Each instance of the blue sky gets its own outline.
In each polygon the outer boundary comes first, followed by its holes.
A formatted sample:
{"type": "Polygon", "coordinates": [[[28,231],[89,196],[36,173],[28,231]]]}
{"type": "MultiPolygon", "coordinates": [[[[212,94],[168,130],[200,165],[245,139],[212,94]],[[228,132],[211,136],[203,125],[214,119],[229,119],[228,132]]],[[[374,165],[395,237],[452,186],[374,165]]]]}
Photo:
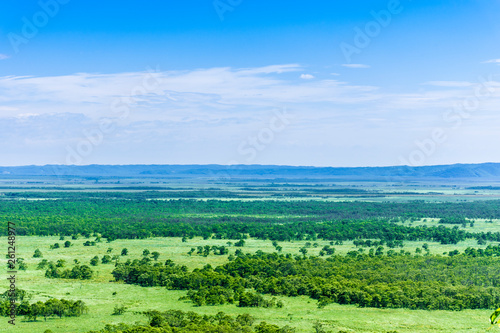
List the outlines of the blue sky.
{"type": "Polygon", "coordinates": [[[458,163],[500,162],[498,111],[500,107],[500,1],[263,1],[259,0],[107,1],[43,0],[22,2],[5,1],[0,18],[0,165],[53,164],[191,164],[273,164],[339,166],[424,165],[458,163]]]}

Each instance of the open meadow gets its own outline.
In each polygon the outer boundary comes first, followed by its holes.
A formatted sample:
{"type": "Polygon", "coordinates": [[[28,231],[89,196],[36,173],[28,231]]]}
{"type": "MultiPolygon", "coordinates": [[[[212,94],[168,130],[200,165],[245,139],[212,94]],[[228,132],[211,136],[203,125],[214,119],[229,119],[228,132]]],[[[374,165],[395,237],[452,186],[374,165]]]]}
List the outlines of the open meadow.
{"type": "MultiPolygon", "coordinates": [[[[207,264],[215,266],[228,262],[227,256],[216,256],[212,254],[206,257],[187,254],[192,247],[211,245],[227,245],[227,240],[204,240],[199,237],[182,242],[181,238],[154,238],[139,240],[116,240],[111,243],[99,242],[94,246],[82,246],[87,239],[72,240],[70,248],[49,249],[55,243],[65,243],[56,236],[22,236],[17,238],[17,256],[25,259],[28,266],[27,271],[19,271],[17,275],[17,287],[33,294],[33,301],[45,301],[50,298],[82,300],[88,305],[88,312],[80,317],[38,319],[37,322],[28,321],[22,317],[18,318],[15,328],[16,332],[44,332],[47,328],[55,332],[83,332],[100,329],[106,324],[146,322],[145,316],[135,313],[152,309],[162,311],[173,309],[196,312],[202,314],[215,314],[220,311],[233,315],[248,313],[258,319],[281,326],[288,325],[296,328],[298,332],[314,332],[313,325],[318,321],[324,324],[325,328],[336,332],[342,330],[348,332],[483,332],[489,327],[488,320],[491,310],[433,311],[421,310],[361,308],[353,305],[331,304],[323,308],[318,308],[317,301],[304,296],[294,297],[279,297],[284,303],[284,308],[240,308],[233,304],[198,307],[187,301],[178,299],[186,294],[186,291],[168,290],[163,287],[144,287],[115,282],[111,273],[115,264],[99,264],[94,267],[95,275],[91,280],[81,280],[49,279],[44,276],[45,270],[35,269],[42,258],[32,258],[35,249],[40,249],[44,258],[55,261],[63,258],[71,268],[74,258],[86,264],[96,255],[100,257],[108,253],[119,254],[123,248],[129,249],[128,256],[120,256],[120,260],[141,258],[143,250],[157,251],[161,254],[157,261],[163,262],[168,259],[187,266],[191,269],[200,268],[207,264]],[[122,315],[112,315],[115,305],[127,306],[127,311],[122,315]]],[[[250,239],[242,249],[246,252],[255,252],[259,250],[270,252],[275,251],[270,241],[250,239]]],[[[280,242],[283,253],[300,254],[298,250],[306,245],[307,241],[280,242]]],[[[340,245],[335,245],[336,252],[343,254],[357,249],[350,241],[340,245]]],[[[455,249],[457,246],[429,243],[431,251],[439,252],[455,249]]],[[[326,241],[318,241],[319,247],[307,247],[312,255],[318,255],[320,248],[330,243],[326,241]]],[[[422,246],[422,242],[407,242],[403,249],[409,251],[422,246]]],[[[0,330],[8,331],[12,330],[5,317],[0,324],[0,330]]],[[[1,288],[7,290],[7,282],[2,279],[1,288]]],[[[1,237],[0,242],[7,243],[6,237],[1,237]]],[[[229,248],[232,254],[235,250],[235,246],[229,248]]],[[[1,266],[5,277],[5,265],[1,266]]]]}

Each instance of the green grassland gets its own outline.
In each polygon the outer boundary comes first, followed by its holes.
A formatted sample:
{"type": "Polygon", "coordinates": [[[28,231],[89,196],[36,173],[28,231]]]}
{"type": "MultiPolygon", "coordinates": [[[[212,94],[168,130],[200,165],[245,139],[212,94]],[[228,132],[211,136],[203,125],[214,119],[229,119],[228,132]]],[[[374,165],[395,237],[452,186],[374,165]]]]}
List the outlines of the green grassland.
{"type": "Polygon", "coordinates": [[[500,230],[500,220],[496,219],[473,219],[474,223],[473,227],[470,227],[470,224],[468,224],[464,227],[459,224],[454,225],[448,224],[439,224],[439,219],[433,218],[427,218],[425,219],[420,219],[416,221],[406,222],[405,221],[406,225],[415,226],[419,226],[423,225],[430,226],[437,226],[442,225],[448,227],[452,227],[456,226],[460,228],[459,229],[468,231],[469,232],[496,232],[500,230]]]}
{"type": "MultiPolygon", "coordinates": [[[[87,265],[93,256],[119,255],[124,247],[129,250],[128,256],[120,256],[120,261],[141,258],[144,249],[161,254],[158,260],[163,264],[168,258],[191,269],[200,268],[208,264],[214,267],[228,262],[228,255],[188,255],[189,249],[204,245],[228,246],[228,239],[206,239],[195,237],[184,242],[178,237],[158,237],[143,239],[118,239],[109,243],[104,239],[93,246],[83,246],[84,242],[96,237],[60,240],[58,236],[17,236],[16,241],[16,256],[24,259],[28,266],[27,270],[17,272],[16,286],[33,294],[32,302],[53,298],[85,301],[89,312],[79,317],[48,318],[46,322],[40,317],[37,322],[29,322],[23,317],[18,317],[15,328],[8,324],[6,317],[0,317],[0,331],[14,331],[24,333],[41,333],[48,329],[56,333],[68,332],[81,333],[102,328],[107,324],[146,322],[146,317],[136,312],[151,310],[163,311],[173,309],[212,315],[222,311],[230,315],[249,313],[258,320],[282,326],[288,325],[296,328],[298,332],[314,332],[313,325],[319,321],[331,332],[396,332],[400,333],[449,332],[485,332],[489,327],[490,309],[457,311],[362,308],[352,305],[331,304],[318,309],[318,301],[305,296],[293,297],[276,297],[284,303],[284,308],[240,308],[233,304],[195,307],[192,302],[178,299],[186,295],[188,291],[168,290],[163,287],[145,287],[115,282],[112,275],[114,264],[100,264],[92,268],[96,275],[90,280],[48,279],[44,276],[45,270],[36,270],[37,264],[43,259],[51,261],[66,260],[66,268],[72,268],[74,258],[87,265]],[[112,315],[115,305],[123,305],[128,308],[124,315],[112,315]],[[43,258],[33,258],[34,249],[42,250],[43,258]],[[66,240],[72,241],[71,247],[65,249],[63,245],[66,240]],[[55,243],[60,243],[61,249],[49,249],[55,243]]],[[[407,184],[400,186],[388,183],[298,183],[293,184],[247,183],[202,184],[195,182],[148,182],[143,179],[131,180],[117,184],[115,179],[106,183],[94,184],[90,181],[66,185],[43,183],[29,185],[25,179],[13,184],[11,179],[0,191],[0,199],[6,198],[5,194],[26,192],[47,193],[47,198],[32,196],[29,200],[54,199],[54,192],[63,192],[70,196],[75,192],[140,194],[159,186],[170,187],[172,190],[158,190],[154,200],[178,200],[170,195],[197,191],[201,194],[195,200],[221,200],[256,201],[261,200],[286,201],[313,200],[330,202],[364,201],[387,202],[406,202],[414,200],[429,202],[460,202],[496,199],[500,198],[500,189],[469,189],[470,184],[431,186],[427,184],[407,184]],[[338,189],[364,189],[377,195],[345,193],[320,193],[317,189],[338,189]],[[231,191],[235,196],[229,197],[219,196],[216,190],[231,191]],[[130,190],[130,186],[149,186],[148,190],[130,190]],[[205,190],[212,195],[203,196],[205,190]]],[[[344,241],[342,245],[331,245],[329,241],[320,239],[279,242],[283,254],[301,255],[300,248],[307,247],[307,256],[317,256],[325,244],[334,247],[337,254],[344,255],[351,251],[369,251],[354,246],[352,241],[344,241]]],[[[404,246],[392,250],[414,253],[427,242],[431,254],[441,254],[456,250],[463,252],[467,247],[484,248],[492,242],[478,246],[477,239],[469,238],[456,244],[444,244],[428,241],[404,241],[404,246]]],[[[475,218],[474,227],[438,223],[439,219],[426,218],[411,221],[397,222],[407,226],[443,226],[449,228],[457,227],[468,232],[499,232],[500,219],[487,220],[475,218]]],[[[261,211],[240,214],[236,212],[208,213],[187,210],[179,213],[169,213],[171,217],[217,218],[223,216],[257,218],[308,218],[308,215],[286,214],[280,215],[261,211]]],[[[241,249],[246,253],[254,253],[260,250],[268,253],[276,251],[270,240],[247,239],[241,249]]],[[[6,260],[2,255],[0,262],[0,292],[8,288],[6,260]]],[[[0,237],[0,243],[7,250],[7,237],[0,237]]],[[[233,254],[238,248],[231,244],[228,253],[233,254]]],[[[52,211],[49,220],[58,216],[52,211]]],[[[4,218],[8,218],[10,211],[6,210],[4,218]]],[[[497,326],[489,332],[500,331],[497,326]]],[[[384,245],[384,251],[390,250],[384,245]]]]}
{"type": "MultiPolygon", "coordinates": [[[[16,255],[25,259],[29,269],[17,273],[17,288],[26,290],[34,294],[33,301],[40,300],[44,301],[51,297],[75,300],[83,300],[89,308],[88,313],[80,317],[40,319],[36,322],[28,322],[22,317],[17,318],[15,331],[34,333],[50,329],[54,332],[86,332],[90,330],[103,328],[105,324],[145,322],[145,317],[134,312],[154,309],[162,311],[173,309],[196,312],[202,314],[215,314],[220,311],[233,315],[248,313],[261,320],[281,326],[287,325],[296,327],[298,332],[314,332],[313,326],[316,321],[322,322],[326,328],[334,332],[341,330],[349,332],[484,332],[489,326],[488,318],[492,310],[435,311],[392,309],[359,308],[355,306],[332,304],[320,309],[316,301],[304,296],[296,297],[277,297],[286,305],[282,308],[240,308],[235,305],[227,305],[195,307],[191,302],[178,299],[187,293],[184,291],[174,291],[159,287],[143,287],[114,282],[111,273],[115,264],[100,264],[93,268],[97,274],[90,280],[79,280],[49,279],[44,277],[44,270],[36,270],[37,263],[42,259],[32,258],[35,249],[41,249],[44,259],[55,261],[65,259],[68,267],[73,266],[73,259],[78,259],[83,264],[88,264],[91,258],[97,255],[101,257],[106,254],[108,248],[113,248],[111,255],[119,254],[123,248],[127,248],[130,253],[119,260],[142,258],[142,250],[158,251],[161,255],[159,261],[170,259],[177,263],[187,265],[189,269],[200,268],[207,264],[215,266],[228,262],[227,256],[218,256],[211,254],[207,257],[196,255],[189,256],[187,252],[193,247],[208,245],[227,245],[227,240],[204,239],[197,237],[184,242],[179,238],[152,238],[140,240],[117,240],[110,243],[103,241],[88,247],[82,245],[87,239],[70,240],[73,245],[68,248],[50,249],[50,245],[57,243],[63,244],[59,237],[17,236],[16,255]],[[124,305],[128,308],[126,314],[117,316],[112,314],[115,305],[124,305]]],[[[260,250],[267,252],[275,251],[270,241],[249,239],[241,250],[252,253],[260,250]]],[[[479,247],[471,240],[454,245],[444,245],[428,242],[431,253],[439,253],[469,246],[479,247]]],[[[283,253],[299,254],[299,248],[306,246],[306,241],[279,242],[283,249],[283,253]]],[[[341,254],[356,249],[352,242],[344,242],[344,245],[335,245],[336,251],[341,254]]],[[[330,243],[318,239],[318,247],[308,246],[308,255],[318,255],[320,248],[330,243]]],[[[414,252],[416,247],[421,247],[424,242],[405,242],[404,250],[414,252]]],[[[11,331],[13,326],[7,323],[7,318],[3,317],[0,323],[0,331],[11,331]]],[[[2,276],[6,276],[5,259],[2,258],[2,276]]],[[[1,279],[0,288],[7,289],[7,280],[1,279]]],[[[1,237],[0,242],[7,246],[7,237],[1,237]]],[[[230,245],[230,253],[234,253],[235,247],[230,245]]]]}

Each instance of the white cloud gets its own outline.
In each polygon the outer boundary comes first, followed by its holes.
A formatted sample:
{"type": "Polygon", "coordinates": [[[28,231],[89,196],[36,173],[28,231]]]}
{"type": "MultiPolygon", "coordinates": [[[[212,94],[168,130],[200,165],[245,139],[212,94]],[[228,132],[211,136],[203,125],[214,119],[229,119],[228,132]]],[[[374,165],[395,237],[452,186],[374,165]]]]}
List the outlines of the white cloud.
{"type": "MultiPolygon", "coordinates": [[[[238,69],[225,67],[179,71],[139,72],[104,74],[79,73],[70,75],[37,77],[19,76],[0,77],[0,136],[7,144],[0,147],[3,163],[20,164],[33,154],[41,159],[29,163],[63,163],[66,146],[84,138],[84,132],[98,129],[99,119],[108,118],[116,122],[116,130],[103,139],[103,144],[93,150],[83,163],[226,163],[232,159],[247,164],[246,155],[238,154],[238,144],[268,126],[273,110],[287,108],[295,117],[293,123],[282,132],[275,134],[277,140],[260,153],[254,163],[279,163],[300,164],[299,159],[311,164],[328,164],[329,158],[315,156],[335,156],[338,151],[348,162],[355,145],[362,154],[374,147],[373,158],[383,159],[385,164],[397,164],[398,150],[412,151],[415,138],[425,138],[431,125],[446,128],[454,124],[443,120],[443,114],[469,97],[473,97],[479,82],[449,81],[429,81],[413,92],[390,93],[373,86],[356,85],[335,79],[296,80],[298,74],[286,75],[281,74],[305,71],[301,65],[285,64],[253,68],[238,69]],[[109,106],[116,100],[129,100],[129,114],[121,119],[109,106]],[[279,155],[283,160],[274,160],[270,151],[279,155]],[[407,148],[400,138],[410,137],[407,148]],[[390,154],[395,155],[394,161],[390,163],[390,154]]],[[[500,83],[489,78],[486,87],[494,92],[479,99],[478,110],[462,122],[471,124],[470,132],[496,133],[494,118],[500,106],[500,83]]]]}
{"type": "Polygon", "coordinates": [[[273,65],[262,67],[255,68],[245,69],[240,70],[240,73],[247,74],[257,74],[266,73],[264,74],[276,73],[280,74],[281,73],[297,71],[301,70],[302,67],[298,64],[287,64],[283,65],[273,65]]]}
{"type": "Polygon", "coordinates": [[[342,66],[350,68],[370,68],[370,66],[365,64],[342,64],[342,66]]]}
{"type": "Polygon", "coordinates": [[[495,63],[500,65],[500,59],[493,59],[485,61],[482,63],[495,63]]]}
{"type": "Polygon", "coordinates": [[[423,84],[427,85],[443,87],[468,87],[473,85],[473,83],[465,81],[430,81],[423,84]]]}
{"type": "Polygon", "coordinates": [[[302,79],[313,79],[314,77],[313,75],[309,74],[301,74],[300,77],[302,79]]]}
{"type": "MultiPolygon", "coordinates": [[[[244,107],[266,107],[288,103],[306,103],[312,100],[319,102],[352,102],[369,98],[369,94],[376,87],[350,85],[336,80],[307,81],[302,83],[281,79],[279,73],[302,70],[299,65],[291,64],[245,69],[219,68],[200,69],[189,71],[169,71],[153,73],[141,72],[109,74],[95,74],[83,73],[61,76],[33,77],[0,77],[0,102],[6,106],[13,107],[23,113],[29,113],[33,108],[37,113],[50,112],[61,112],[69,108],[94,117],[99,117],[110,113],[110,106],[114,101],[122,99],[131,101],[130,107],[144,109],[145,115],[157,106],[167,106],[170,110],[191,108],[216,108],[222,110],[244,107]]],[[[312,78],[311,74],[303,74],[302,78],[312,78]]]]}
{"type": "Polygon", "coordinates": [[[4,54],[0,54],[0,60],[4,60],[9,58],[9,56],[4,54]]]}

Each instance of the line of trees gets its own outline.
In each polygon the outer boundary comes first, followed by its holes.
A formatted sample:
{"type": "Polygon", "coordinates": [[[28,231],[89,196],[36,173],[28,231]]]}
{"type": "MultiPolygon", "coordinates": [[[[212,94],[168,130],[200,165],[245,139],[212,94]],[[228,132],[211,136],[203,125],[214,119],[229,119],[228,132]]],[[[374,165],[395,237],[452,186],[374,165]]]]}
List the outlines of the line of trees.
{"type": "Polygon", "coordinates": [[[263,321],[255,325],[255,318],[248,314],[241,314],[235,317],[220,312],[215,315],[200,315],[194,312],[185,312],[177,310],[169,310],[164,312],[154,311],[147,311],[142,313],[148,317],[148,325],[129,325],[125,324],[111,325],[106,325],[104,329],[97,331],[90,331],[87,333],[113,333],[120,332],[163,333],[196,333],[200,332],[227,333],[241,332],[242,333],[294,333],[295,329],[288,326],[280,327],[263,321]]]}
{"type": "MultiPolygon", "coordinates": [[[[85,313],[87,313],[88,309],[84,302],[80,300],[74,301],[69,300],[52,298],[44,302],[40,301],[31,304],[26,300],[16,303],[16,314],[18,315],[25,316],[28,320],[37,321],[37,318],[42,317],[46,320],[49,317],[78,317],[85,313]]],[[[11,305],[10,300],[7,299],[0,303],[0,316],[10,316],[11,305]]]]}
{"type": "MultiPolygon", "coordinates": [[[[319,237],[332,240],[350,240],[358,238],[377,238],[385,240],[436,240],[446,244],[452,244],[467,238],[485,238],[490,241],[500,241],[500,233],[475,233],[441,227],[413,227],[390,223],[423,218],[436,218],[448,221],[459,221],[482,218],[487,219],[500,218],[500,200],[452,203],[430,203],[419,201],[402,203],[295,201],[249,201],[195,200],[185,199],[165,201],[149,200],[110,200],[85,197],[80,199],[67,199],[30,202],[18,200],[0,201],[0,218],[15,222],[18,235],[88,235],[97,232],[109,240],[143,238],[154,236],[169,237],[189,237],[200,236],[239,240],[248,235],[258,238],[282,241],[306,238],[312,240],[319,237]]],[[[0,230],[0,235],[5,235],[6,230],[0,230]]]]}
{"type": "Polygon", "coordinates": [[[53,262],[48,262],[47,265],[48,267],[45,273],[45,277],[50,278],[76,279],[86,280],[91,279],[93,275],[93,271],[89,266],[85,265],[77,265],[70,269],[62,269],[62,264],[56,264],[53,262]]]}
{"type": "Polygon", "coordinates": [[[268,308],[275,307],[282,308],[284,305],[282,301],[275,298],[268,299],[257,293],[249,291],[245,291],[244,288],[237,288],[239,287],[230,288],[219,286],[209,286],[207,287],[203,286],[197,290],[189,290],[186,297],[181,297],[181,299],[190,299],[196,306],[213,305],[234,304],[236,303],[238,307],[261,307],[268,308]]]}
{"type": "Polygon", "coordinates": [[[252,289],[257,293],[273,295],[294,296],[305,295],[317,300],[320,307],[330,303],[355,304],[365,307],[454,310],[468,309],[491,308],[500,304],[500,257],[475,257],[465,254],[459,254],[451,256],[419,255],[412,256],[409,252],[398,253],[391,249],[386,256],[381,250],[366,255],[355,251],[346,256],[335,255],[326,259],[315,257],[298,256],[258,253],[254,255],[240,254],[235,260],[214,269],[210,265],[189,272],[185,266],[176,265],[170,261],[165,265],[136,261],[119,264],[112,273],[116,280],[143,286],[164,286],[170,289],[194,291],[187,295],[198,305],[229,303],[239,300],[244,289],[252,289]],[[218,299],[215,294],[221,295],[218,299]]]}
{"type": "Polygon", "coordinates": [[[229,253],[229,249],[227,247],[223,246],[219,246],[213,245],[214,246],[206,245],[204,246],[199,246],[195,249],[196,248],[191,248],[188,254],[191,255],[195,253],[195,250],[197,255],[208,256],[211,252],[215,255],[225,255],[229,253]]]}

